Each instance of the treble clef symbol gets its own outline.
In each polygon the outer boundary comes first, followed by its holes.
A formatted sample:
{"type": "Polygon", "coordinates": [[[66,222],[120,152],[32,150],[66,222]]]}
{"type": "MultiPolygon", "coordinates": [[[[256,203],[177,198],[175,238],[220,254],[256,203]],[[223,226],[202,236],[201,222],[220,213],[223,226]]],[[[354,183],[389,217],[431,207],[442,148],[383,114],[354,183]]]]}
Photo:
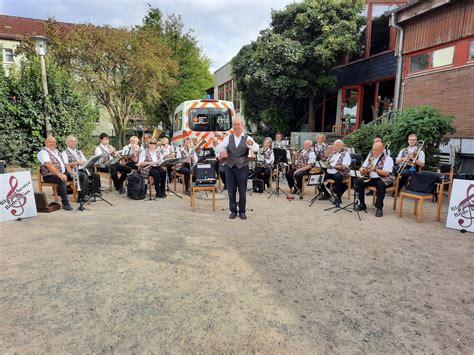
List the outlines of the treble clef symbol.
{"type": "Polygon", "coordinates": [[[15,176],[10,176],[9,180],[9,184],[11,188],[6,197],[7,202],[10,206],[15,208],[10,211],[13,216],[20,216],[23,214],[24,210],[23,206],[27,203],[27,199],[24,194],[19,192],[15,192],[18,186],[18,181],[15,176]]]}
{"type": "Polygon", "coordinates": [[[458,210],[463,218],[460,218],[458,221],[459,225],[465,228],[469,228],[472,225],[474,217],[473,215],[474,207],[474,192],[470,192],[474,189],[474,184],[470,184],[467,189],[466,194],[466,198],[460,201],[459,205],[458,210]]]}

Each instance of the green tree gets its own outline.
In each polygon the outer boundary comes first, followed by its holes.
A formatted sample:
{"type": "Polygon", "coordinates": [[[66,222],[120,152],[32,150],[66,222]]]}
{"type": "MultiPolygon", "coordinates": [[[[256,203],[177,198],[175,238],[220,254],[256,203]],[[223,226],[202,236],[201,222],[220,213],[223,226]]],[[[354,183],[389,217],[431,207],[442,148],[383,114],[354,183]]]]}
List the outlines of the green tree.
{"type": "Polygon", "coordinates": [[[244,102],[244,115],[255,122],[261,120],[259,112],[271,107],[278,109],[291,107],[295,99],[307,98],[308,102],[309,129],[315,131],[315,98],[335,86],[335,77],[332,73],[332,68],[346,53],[356,50],[359,30],[364,20],[359,14],[364,2],[357,0],[307,0],[289,5],[284,9],[272,12],[271,28],[262,31],[258,39],[242,48],[232,62],[234,74],[244,102]]]}
{"type": "MultiPolygon", "coordinates": [[[[0,155],[7,160],[9,164],[27,167],[35,167],[37,163],[36,154],[44,144],[45,125],[43,104],[44,98],[42,89],[41,72],[39,61],[36,56],[32,56],[23,62],[17,76],[6,77],[0,69],[0,155]]],[[[56,137],[60,146],[64,148],[65,138],[70,134],[76,135],[82,148],[87,151],[94,122],[98,116],[98,110],[92,106],[90,98],[78,92],[74,82],[65,71],[47,61],[47,76],[49,92],[48,106],[53,133],[56,137]]]]}
{"type": "Polygon", "coordinates": [[[185,32],[181,16],[171,14],[163,22],[163,17],[161,11],[156,8],[150,8],[148,13],[143,22],[143,28],[153,31],[159,37],[161,35],[171,51],[171,57],[177,64],[177,70],[171,74],[174,84],[167,89],[158,102],[153,100],[149,102],[145,105],[149,123],[156,126],[159,121],[163,121],[167,124],[171,124],[172,117],[175,107],[184,101],[204,97],[205,90],[213,85],[213,78],[210,72],[210,60],[203,53],[191,31],[185,32]]]}
{"type": "Polygon", "coordinates": [[[52,40],[50,51],[53,60],[76,77],[83,87],[89,91],[95,98],[98,104],[103,106],[109,114],[120,143],[124,145],[125,135],[125,130],[131,117],[143,114],[143,105],[148,102],[158,102],[168,87],[174,85],[174,81],[171,75],[176,69],[176,64],[171,57],[170,51],[162,37],[156,36],[155,32],[142,27],[131,29],[104,26],[100,27],[89,24],[76,25],[65,28],[53,20],[49,20],[46,27],[49,36],[52,40]]]}

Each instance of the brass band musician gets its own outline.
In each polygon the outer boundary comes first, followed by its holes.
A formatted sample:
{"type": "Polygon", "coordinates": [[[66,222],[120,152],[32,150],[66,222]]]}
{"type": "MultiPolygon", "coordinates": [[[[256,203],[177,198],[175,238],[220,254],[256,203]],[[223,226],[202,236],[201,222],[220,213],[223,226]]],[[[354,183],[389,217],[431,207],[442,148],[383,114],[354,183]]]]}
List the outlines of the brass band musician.
{"type": "Polygon", "coordinates": [[[144,150],[148,149],[148,143],[151,137],[152,137],[151,133],[147,132],[143,134],[142,139],[142,143],[140,147],[140,151],[144,151],[144,150]]]}
{"type": "Polygon", "coordinates": [[[183,147],[177,149],[177,158],[181,159],[185,159],[186,161],[182,163],[178,163],[176,166],[177,172],[184,175],[185,194],[189,196],[190,195],[189,188],[190,176],[193,166],[198,163],[198,158],[196,153],[191,147],[191,137],[185,137],[183,141],[183,147]]]}
{"type": "Polygon", "coordinates": [[[109,172],[112,178],[114,184],[115,190],[122,194],[126,193],[126,189],[122,186],[127,178],[127,174],[131,172],[131,169],[127,166],[120,164],[121,163],[107,164],[107,163],[112,161],[118,154],[114,147],[109,144],[109,137],[107,133],[102,133],[99,137],[100,143],[95,150],[95,155],[104,155],[104,161],[99,166],[98,171],[109,172]],[[118,172],[122,173],[121,174],[120,179],[118,176],[118,172]]]}
{"type": "Polygon", "coordinates": [[[151,137],[148,142],[148,149],[142,151],[140,155],[138,164],[139,172],[143,177],[147,178],[151,175],[154,179],[154,182],[156,194],[156,197],[161,198],[166,198],[166,171],[162,167],[158,166],[165,158],[163,154],[159,148],[158,150],[156,138],[151,137]]]}
{"type": "Polygon", "coordinates": [[[50,136],[45,140],[45,146],[40,151],[37,156],[38,159],[41,164],[40,170],[42,179],[44,182],[57,184],[58,188],[58,192],[61,197],[62,208],[66,210],[73,210],[73,209],[68,200],[66,182],[72,180],[72,178],[68,171],[60,153],[57,149],[56,137],[50,136]]]}
{"type": "MultiPolygon", "coordinates": [[[[68,171],[72,174],[77,174],[76,178],[80,179],[79,180],[80,191],[78,194],[79,201],[81,201],[87,193],[89,184],[89,178],[87,172],[79,170],[79,167],[85,163],[86,159],[84,155],[81,151],[76,148],[77,143],[77,139],[74,135],[69,135],[66,139],[66,144],[67,148],[61,153],[64,163],[69,167],[68,171]]],[[[93,189],[98,190],[100,182],[100,177],[94,173],[91,173],[95,175],[94,182],[98,185],[93,189]]]]}
{"type": "Polygon", "coordinates": [[[309,171],[314,163],[316,162],[316,157],[314,152],[312,148],[312,140],[306,140],[303,144],[303,149],[298,152],[296,164],[294,164],[292,168],[285,173],[288,183],[290,189],[293,189],[291,193],[297,193],[301,191],[302,185],[302,179],[304,175],[309,175],[309,171]]]}
{"type": "Polygon", "coordinates": [[[288,144],[288,142],[284,140],[283,141],[283,137],[282,133],[278,132],[275,137],[275,141],[273,141],[273,148],[286,149],[288,144]]]}
{"type": "MultiPolygon", "coordinates": [[[[339,207],[342,202],[342,197],[348,186],[342,181],[348,176],[351,163],[351,158],[349,152],[344,149],[344,144],[342,140],[336,140],[333,145],[334,152],[327,160],[327,171],[325,175],[325,179],[333,179],[335,183],[334,184],[333,189],[335,196],[334,204],[339,207]]],[[[324,194],[322,199],[330,199],[330,193],[326,185],[322,184],[321,186],[324,194]]]]}
{"type": "Polygon", "coordinates": [[[326,155],[326,151],[327,153],[328,146],[325,142],[326,138],[324,134],[318,134],[316,137],[316,143],[314,143],[313,148],[314,151],[317,159],[320,158],[324,158],[326,155]]]}
{"type": "MultiPolygon", "coordinates": [[[[174,158],[176,157],[176,153],[175,152],[174,147],[169,144],[169,139],[165,137],[161,139],[160,144],[160,149],[162,153],[166,159],[170,158],[174,158]]],[[[168,174],[168,176],[169,182],[172,178],[172,167],[173,166],[169,165],[166,167],[168,174]]]]}
{"type": "Polygon", "coordinates": [[[274,162],[274,155],[272,147],[272,139],[269,137],[265,137],[263,144],[263,148],[259,150],[257,154],[256,161],[257,166],[255,170],[256,177],[263,180],[268,189],[270,186],[270,179],[272,171],[272,166],[274,162]]]}
{"type": "Polygon", "coordinates": [[[122,150],[122,156],[125,160],[125,165],[134,170],[138,170],[137,164],[139,159],[140,149],[139,142],[139,138],[136,136],[131,136],[129,140],[129,144],[123,147],[122,150]]]}
{"type": "Polygon", "coordinates": [[[354,184],[355,192],[359,198],[359,203],[355,208],[360,211],[367,209],[364,192],[366,187],[371,186],[376,186],[376,200],[375,204],[376,210],[375,217],[383,217],[383,201],[385,197],[387,187],[393,185],[395,178],[393,172],[393,159],[384,153],[384,146],[380,141],[373,144],[372,150],[364,161],[360,170],[361,174],[369,179],[357,178],[354,184]]]}
{"type": "Polygon", "coordinates": [[[425,154],[422,150],[418,151],[418,142],[416,134],[411,134],[408,138],[408,147],[401,150],[398,155],[395,163],[398,165],[406,162],[406,166],[403,170],[400,175],[399,185],[398,190],[400,191],[406,183],[409,177],[420,167],[424,167],[425,163],[425,154]]]}

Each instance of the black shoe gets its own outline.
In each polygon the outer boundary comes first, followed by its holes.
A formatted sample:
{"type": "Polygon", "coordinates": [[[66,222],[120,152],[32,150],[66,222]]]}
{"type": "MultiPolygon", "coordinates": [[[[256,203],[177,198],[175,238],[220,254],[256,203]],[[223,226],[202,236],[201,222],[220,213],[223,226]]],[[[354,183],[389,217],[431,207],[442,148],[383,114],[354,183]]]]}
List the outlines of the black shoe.
{"type": "Polygon", "coordinates": [[[322,194],[324,195],[320,195],[319,200],[329,200],[331,196],[326,194],[322,194]]]}
{"type": "Polygon", "coordinates": [[[354,210],[359,211],[363,211],[367,210],[367,206],[364,204],[359,204],[355,206],[354,210]]]}
{"type": "Polygon", "coordinates": [[[337,196],[336,195],[334,202],[333,202],[335,206],[335,207],[339,208],[342,202],[341,198],[337,196]]]}
{"type": "Polygon", "coordinates": [[[230,216],[229,214],[229,219],[235,219],[237,217],[237,213],[233,212],[231,212],[230,216]]]}
{"type": "Polygon", "coordinates": [[[381,208],[377,208],[376,211],[375,216],[378,217],[382,217],[383,215],[383,210],[381,208]]]}
{"type": "Polygon", "coordinates": [[[366,193],[366,196],[373,196],[373,192],[374,191],[370,190],[366,193]]]}
{"type": "Polygon", "coordinates": [[[62,203],[62,207],[64,210],[68,210],[69,211],[73,210],[73,209],[69,202],[67,201],[66,201],[62,203]]]}
{"type": "Polygon", "coordinates": [[[245,220],[247,219],[247,217],[245,213],[239,213],[239,215],[240,219],[245,220]]]}
{"type": "Polygon", "coordinates": [[[185,191],[184,195],[185,193],[185,195],[190,196],[190,191],[188,190],[186,191],[185,191]]]}
{"type": "Polygon", "coordinates": [[[126,189],[123,187],[118,187],[120,188],[116,188],[116,191],[120,194],[124,194],[126,193],[126,189]]]}

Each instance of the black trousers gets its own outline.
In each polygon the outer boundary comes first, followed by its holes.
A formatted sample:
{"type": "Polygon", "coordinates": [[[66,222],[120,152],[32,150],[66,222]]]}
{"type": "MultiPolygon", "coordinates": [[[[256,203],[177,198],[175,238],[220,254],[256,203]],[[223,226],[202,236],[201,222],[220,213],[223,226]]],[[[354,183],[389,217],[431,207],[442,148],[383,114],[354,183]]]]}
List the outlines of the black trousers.
{"type": "Polygon", "coordinates": [[[127,174],[131,172],[131,169],[127,166],[117,163],[116,164],[107,166],[108,167],[103,168],[99,168],[99,171],[105,172],[109,172],[111,175],[114,185],[115,189],[118,189],[122,187],[124,183],[127,178],[127,174]],[[121,172],[121,175],[119,179],[118,176],[117,172],[121,172]]]}
{"type": "Polygon", "coordinates": [[[255,170],[255,174],[258,179],[262,179],[265,183],[268,188],[270,185],[270,178],[272,170],[268,167],[257,167],[255,170]]]}
{"type": "MultiPolygon", "coordinates": [[[[326,173],[325,177],[325,181],[327,179],[333,179],[335,182],[333,188],[334,194],[340,198],[344,193],[347,189],[347,186],[344,182],[343,184],[344,176],[339,172],[335,174],[332,174],[326,173]]],[[[329,195],[331,193],[330,192],[324,183],[322,186],[323,191],[325,195],[329,195]]]]}
{"type": "Polygon", "coordinates": [[[289,169],[285,174],[290,189],[294,187],[295,185],[295,179],[296,181],[296,186],[301,192],[302,186],[302,180],[303,176],[309,175],[309,170],[304,171],[300,171],[295,174],[296,169],[289,169]]]}
{"type": "Polygon", "coordinates": [[[153,177],[154,179],[155,190],[157,195],[161,194],[165,194],[166,188],[166,179],[167,171],[163,169],[160,167],[152,167],[150,171],[149,175],[153,177]]]}
{"type": "MultiPolygon", "coordinates": [[[[61,199],[63,203],[68,202],[67,189],[66,182],[65,182],[57,176],[55,175],[46,175],[42,177],[43,182],[49,183],[53,183],[58,185],[58,193],[61,197],[61,199]]],[[[72,181],[73,180],[71,176],[67,173],[66,174],[68,181],[72,181]]]]}
{"type": "Polygon", "coordinates": [[[178,170],[176,171],[179,173],[184,174],[184,182],[186,191],[189,191],[189,186],[190,176],[191,172],[189,164],[185,164],[178,170]]]}
{"type": "Polygon", "coordinates": [[[361,179],[356,179],[354,183],[354,188],[360,202],[360,204],[365,205],[365,188],[371,186],[376,186],[376,198],[375,207],[378,208],[383,209],[383,201],[386,194],[386,190],[387,186],[383,180],[379,178],[373,178],[367,182],[365,182],[361,179]]]}
{"type": "Polygon", "coordinates": [[[80,171],[79,172],[79,185],[81,190],[78,195],[79,195],[79,198],[81,198],[87,194],[88,190],[89,182],[89,178],[86,172],[80,171]]]}
{"type": "Polygon", "coordinates": [[[235,166],[231,168],[227,165],[225,167],[225,173],[228,192],[229,200],[229,208],[231,212],[237,213],[236,194],[238,188],[239,194],[239,213],[246,213],[246,200],[247,184],[249,172],[248,164],[240,169],[235,166]]]}
{"type": "Polygon", "coordinates": [[[125,165],[131,169],[134,170],[138,170],[138,167],[136,162],[127,162],[125,165]]]}
{"type": "Polygon", "coordinates": [[[399,182],[398,191],[400,191],[406,183],[408,179],[414,172],[411,172],[409,169],[411,168],[404,168],[400,175],[399,182]]]}

